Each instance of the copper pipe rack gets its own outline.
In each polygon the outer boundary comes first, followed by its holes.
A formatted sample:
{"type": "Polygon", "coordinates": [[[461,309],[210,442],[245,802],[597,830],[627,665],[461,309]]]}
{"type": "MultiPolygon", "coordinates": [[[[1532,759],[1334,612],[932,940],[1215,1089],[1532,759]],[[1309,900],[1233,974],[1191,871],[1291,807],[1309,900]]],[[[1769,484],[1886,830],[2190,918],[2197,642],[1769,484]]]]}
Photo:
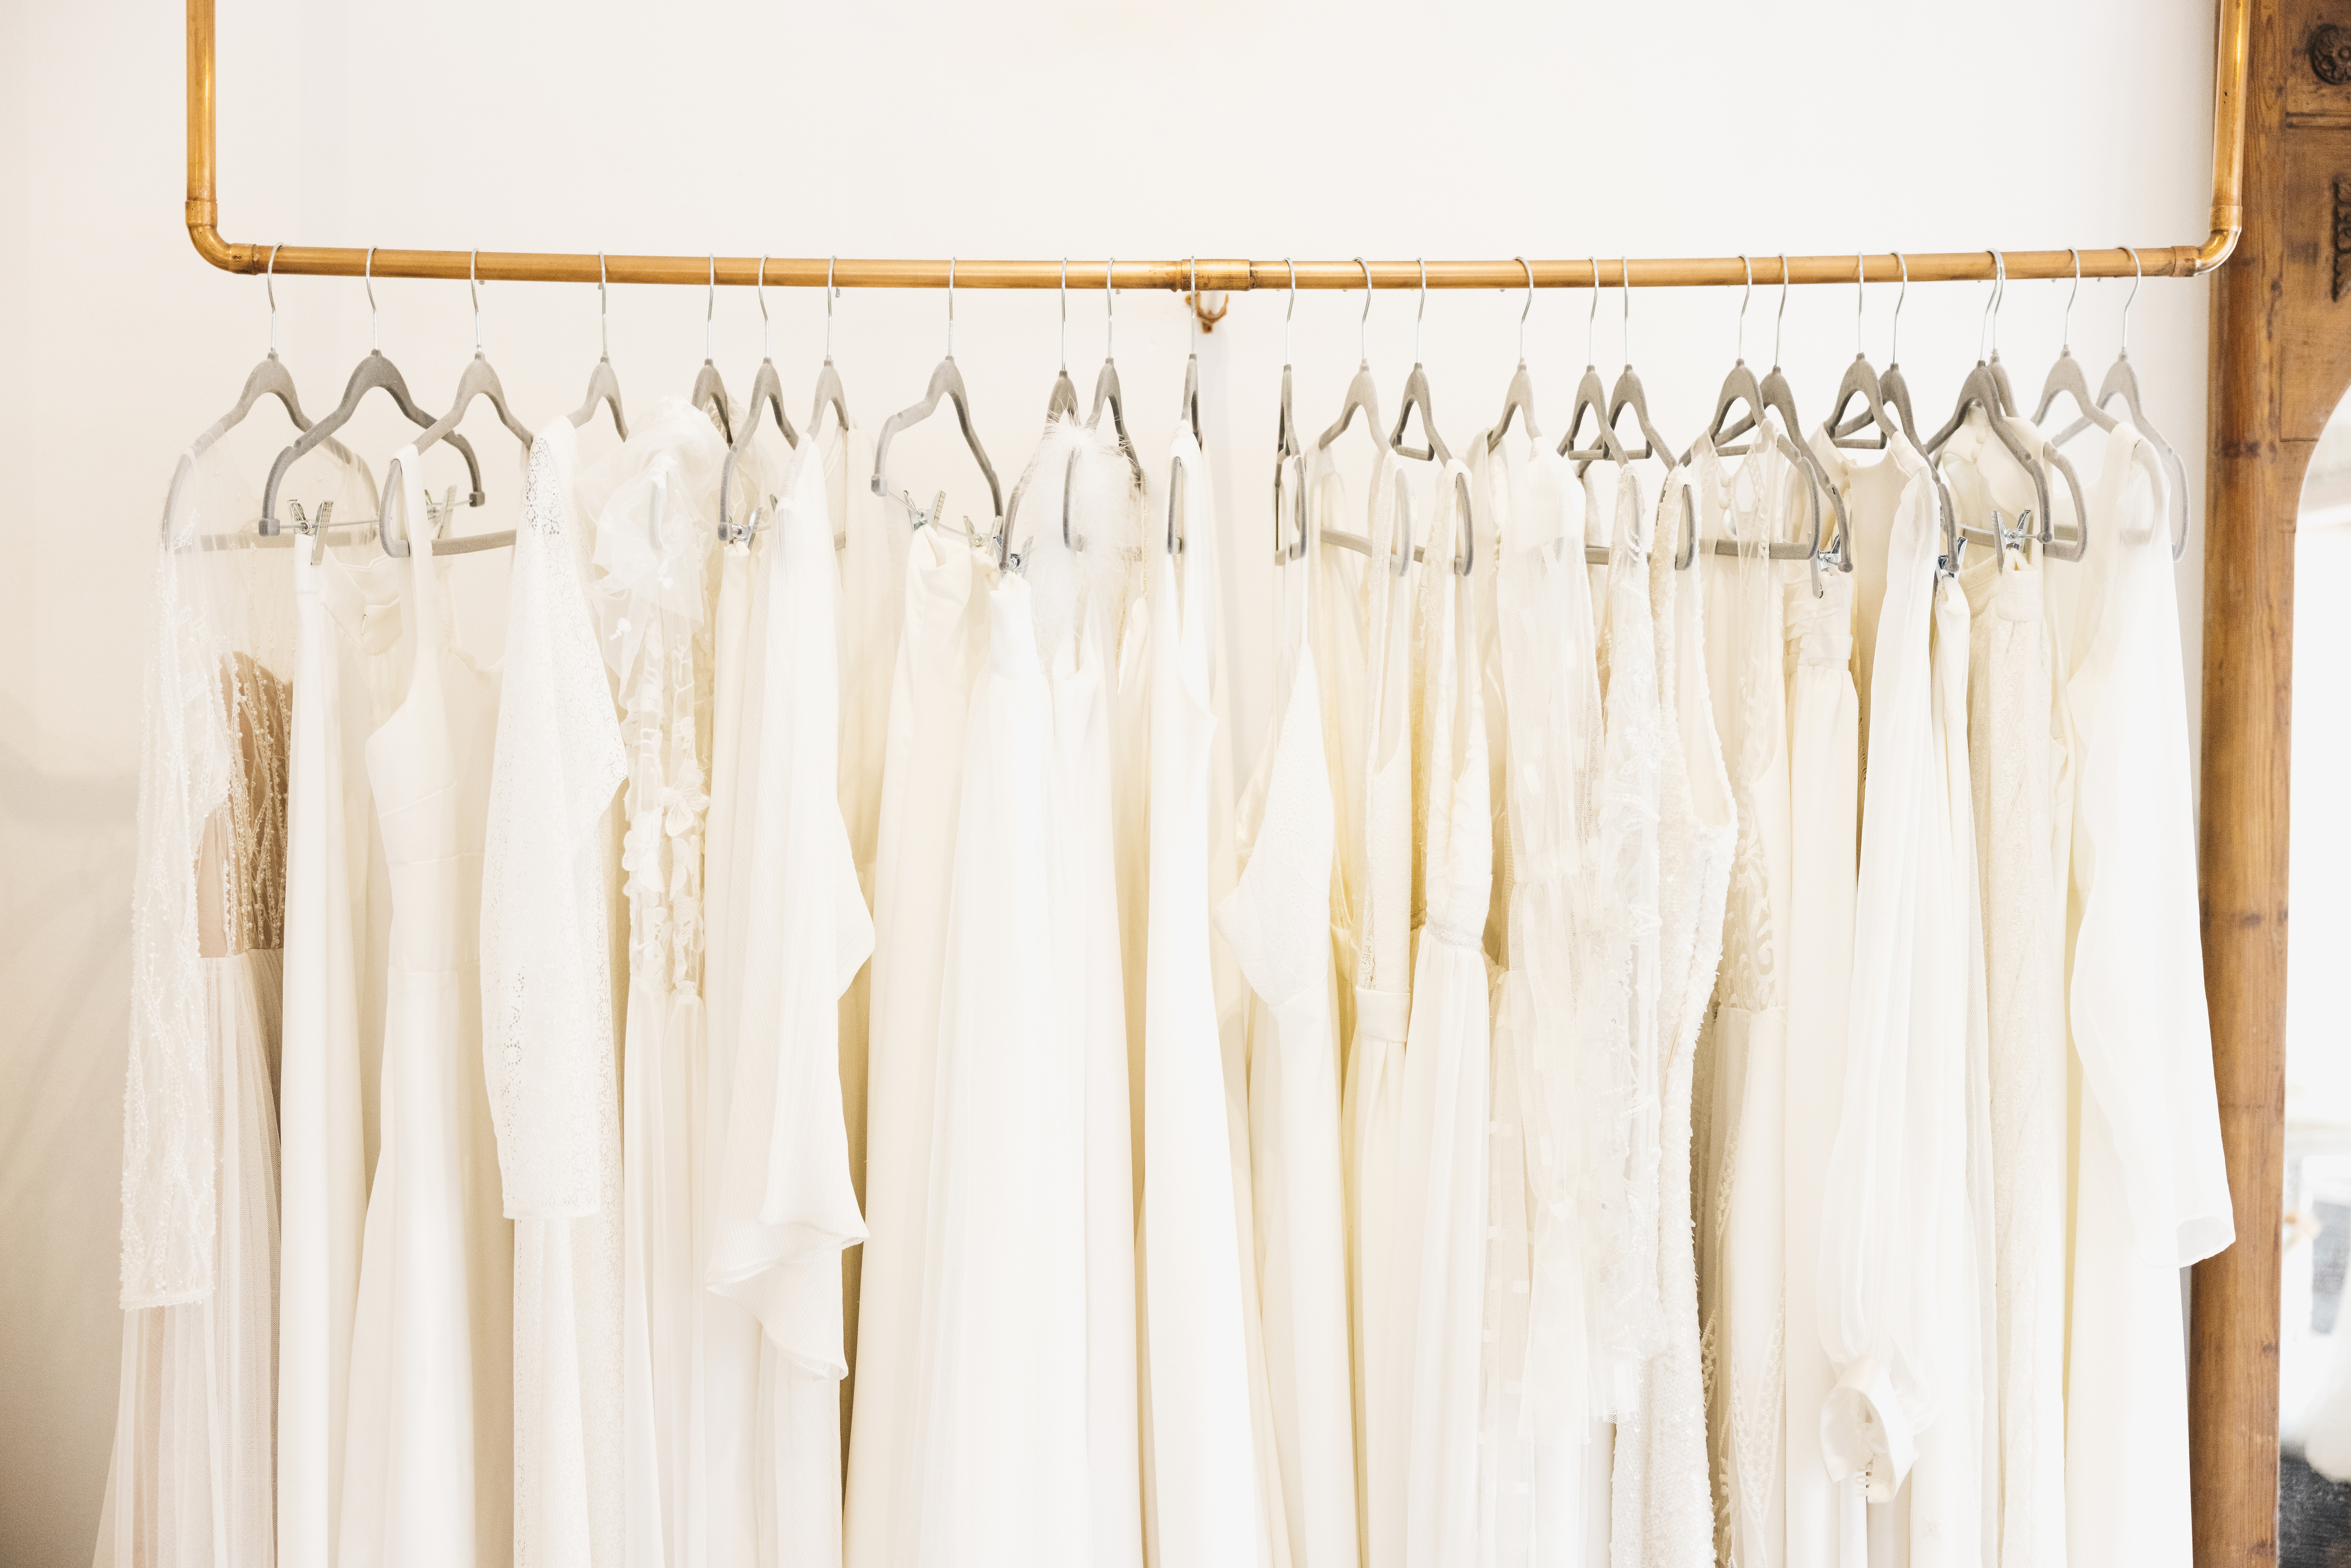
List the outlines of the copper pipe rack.
{"type": "MultiPolygon", "coordinates": [[[[761,257],[664,256],[338,247],[230,242],[218,228],[214,0],[187,0],[187,227],[198,254],[224,271],[258,275],[269,267],[289,274],[465,278],[471,267],[481,279],[596,283],[601,274],[611,283],[750,286],[760,277],[761,257]]],[[[2220,0],[2214,111],[2213,199],[2209,236],[2199,245],[2001,252],[2008,278],[2063,278],[2083,277],[2194,277],[2222,265],[2241,235],[2249,0],[2220,0]]],[[[1067,263],[1066,280],[1072,287],[1220,291],[1290,287],[1294,274],[1288,260],[1202,257],[1188,259],[1067,263]]],[[[1845,255],[1630,258],[1621,280],[1635,287],[1727,286],[1742,283],[1853,284],[1857,257],[1845,255]]],[[[852,287],[944,287],[950,281],[947,259],[766,257],[764,282],[782,286],[852,287]]],[[[1870,281],[1926,282],[1992,279],[1996,266],[1991,250],[1861,256],[1862,275],[1870,281]]],[[[969,259],[953,262],[955,285],[980,288],[1056,288],[1065,280],[1061,260],[969,259]]],[[[1435,288],[1523,287],[1529,274],[1517,259],[1426,262],[1426,285],[1435,288]]],[[[1363,286],[1364,270],[1352,259],[1295,262],[1296,287],[1342,290],[1363,286]]],[[[1530,259],[1536,287],[1589,287],[1595,279],[1591,258],[1530,259]]],[[[1424,273],[1416,261],[1370,261],[1371,282],[1384,289],[1420,286],[1424,273]]],[[[1620,269],[1602,265],[1597,281],[1614,287],[1620,269]]]]}

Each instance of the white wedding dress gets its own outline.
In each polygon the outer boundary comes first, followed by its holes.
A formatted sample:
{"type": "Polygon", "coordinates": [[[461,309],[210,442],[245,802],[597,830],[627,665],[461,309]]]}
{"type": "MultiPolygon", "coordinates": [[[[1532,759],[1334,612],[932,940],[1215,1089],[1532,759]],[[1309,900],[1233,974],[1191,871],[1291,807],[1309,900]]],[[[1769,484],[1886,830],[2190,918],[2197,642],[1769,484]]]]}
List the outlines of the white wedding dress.
{"type": "MultiPolygon", "coordinates": [[[[933,1141],[934,1092],[940,1046],[940,997],[970,698],[987,644],[987,600],[975,551],[962,538],[928,525],[910,531],[903,587],[903,627],[893,674],[873,883],[874,949],[870,969],[872,1007],[868,1033],[864,1209],[870,1236],[862,1250],[856,1400],[852,1415],[844,1546],[849,1568],[888,1568],[912,1562],[919,1536],[923,1447],[917,1437],[915,1405],[933,1141]]],[[[893,507],[884,510],[883,527],[905,528],[905,518],[893,507]]]]}
{"type": "Polygon", "coordinates": [[[2173,677],[2181,659],[2165,496],[2131,455],[2144,439],[2124,423],[2107,434],[2102,468],[2089,499],[2090,539],[2066,691],[2078,730],[2071,872],[2077,916],[2068,990],[2073,1035],[2083,1074],[2065,1433],[2067,1550],[2072,1568],[2184,1568],[2191,1560],[2188,1423],[2179,1269],[2228,1246],[2235,1233],[2220,1139],[2198,922],[2194,818],[2186,709],[2173,677]]]}
{"type": "Polygon", "coordinates": [[[476,664],[456,643],[443,564],[431,558],[417,455],[412,446],[397,455],[414,554],[398,560],[403,635],[412,650],[409,688],[399,707],[368,739],[367,760],[393,895],[380,1106],[381,1142],[368,1207],[353,1339],[341,1507],[340,1563],[346,1568],[483,1568],[509,1562],[513,1547],[513,1228],[503,1213],[495,1133],[483,1073],[478,925],[483,849],[500,687],[499,670],[476,664]]]}
{"type": "Polygon", "coordinates": [[[277,1433],[277,1542],[279,1561],[292,1568],[324,1568],[337,1559],[352,1332],[359,1288],[361,1243],[377,1138],[377,1071],[381,1054],[391,883],[377,834],[365,751],[368,736],[395,707],[407,685],[396,562],[369,535],[360,544],[319,550],[306,538],[291,551],[298,622],[287,829],[283,1052],[277,1099],[282,1159],[277,1433]]]}
{"type": "Polygon", "coordinates": [[[1617,1424],[1612,1478],[1611,1555],[1612,1568],[1703,1568],[1713,1562],[1713,1513],[1708,1483],[1693,1221],[1692,1074],[1698,1037],[1715,985],[1736,820],[1707,684],[1703,571],[1675,566],[1688,528],[1706,538],[1719,532],[1726,486],[1710,443],[1701,436],[1691,464],[1669,474],[1660,495],[1649,558],[1649,591],[1663,743],[1658,789],[1659,1033],[1660,1065],[1658,1268],[1663,1343],[1642,1369],[1638,1409],[1617,1424]]]}
{"type": "MultiPolygon", "coordinates": [[[[99,1568],[141,1563],[268,1564],[274,1542],[272,1441],[278,1273],[278,1069],[293,678],[317,652],[314,606],[295,628],[278,551],[204,546],[248,527],[255,509],[219,447],[183,455],[173,472],[154,570],[141,746],[138,850],[131,902],[131,1037],[124,1087],[120,1298],[124,1312],[113,1448],[94,1555],[99,1568]]],[[[323,457],[303,479],[330,485],[334,505],[365,506],[368,476],[354,465],[323,457]]]]}
{"type": "Polygon", "coordinates": [[[615,1564],[622,1561],[622,1230],[620,1102],[608,926],[611,865],[608,810],[627,771],[618,716],[585,591],[594,531],[576,501],[577,433],[568,417],[557,417],[535,438],[513,549],[508,631],[483,855],[480,947],[484,1072],[497,1140],[506,1216],[515,1221],[514,1560],[517,1564],[615,1564]]]}
{"type": "Polygon", "coordinates": [[[1303,559],[1301,624],[1277,653],[1276,706],[1263,754],[1242,801],[1238,821],[1242,863],[1237,886],[1215,909],[1217,925],[1252,989],[1248,1100],[1254,1185],[1254,1245],[1289,1562],[1295,1568],[1356,1568],[1361,1562],[1357,1533],[1352,1382],[1349,1369],[1345,1213],[1339,1120],[1340,1085],[1332,951],[1327,925],[1335,852],[1335,813],[1324,737],[1323,695],[1316,652],[1322,558],[1311,549],[1303,559]]]}

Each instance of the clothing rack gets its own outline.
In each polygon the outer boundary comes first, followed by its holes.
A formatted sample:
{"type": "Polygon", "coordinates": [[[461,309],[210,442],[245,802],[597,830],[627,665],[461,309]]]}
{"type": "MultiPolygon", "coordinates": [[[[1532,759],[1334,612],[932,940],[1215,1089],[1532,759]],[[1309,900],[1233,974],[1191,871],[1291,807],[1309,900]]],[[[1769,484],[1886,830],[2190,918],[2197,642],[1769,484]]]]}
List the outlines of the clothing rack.
{"type": "MultiPolygon", "coordinates": [[[[254,275],[270,267],[291,274],[573,282],[800,287],[1037,288],[1063,287],[1145,288],[1200,293],[1270,288],[1350,289],[1366,285],[1364,266],[1353,260],[1196,258],[1110,262],[661,256],[334,247],[229,242],[218,228],[214,0],[187,0],[187,232],[200,256],[223,270],[254,275]]],[[[2213,189],[2210,235],[2199,245],[2006,251],[2000,253],[2008,278],[2197,277],[2225,263],[2241,237],[2250,0],[2220,0],[2214,99],[2213,189]]],[[[1371,261],[1367,277],[1374,287],[1504,288],[1536,287],[1716,287],[1747,283],[1850,285],[1855,282],[1855,255],[1756,255],[1749,256],[1626,258],[1616,270],[1595,267],[1593,258],[1426,261],[1371,261]]],[[[1997,272],[1993,251],[1880,254],[1858,256],[1863,281],[1991,281],[1997,272]]]]}

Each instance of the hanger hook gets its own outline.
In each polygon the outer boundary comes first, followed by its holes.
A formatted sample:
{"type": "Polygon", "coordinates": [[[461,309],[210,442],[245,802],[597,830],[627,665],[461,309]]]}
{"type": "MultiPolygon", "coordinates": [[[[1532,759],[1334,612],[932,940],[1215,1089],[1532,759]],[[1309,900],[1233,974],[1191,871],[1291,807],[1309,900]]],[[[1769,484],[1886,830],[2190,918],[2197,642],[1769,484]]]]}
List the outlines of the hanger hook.
{"type": "Polygon", "coordinates": [[[609,360],[609,324],[607,286],[607,268],[604,252],[599,251],[600,276],[599,284],[601,350],[603,358],[609,360]]]}
{"type": "MultiPolygon", "coordinates": [[[[380,318],[371,286],[371,264],[374,246],[371,246],[367,250],[364,265],[363,278],[371,311],[371,350],[380,352],[380,318]]],[[[2127,308],[2126,305],[2126,339],[2127,308]]]]}
{"type": "Polygon", "coordinates": [[[1593,365],[1593,340],[1596,329],[1596,315],[1600,285],[1598,278],[1596,256],[1589,258],[1592,275],[1591,287],[1592,293],[1587,319],[1587,371],[1593,365]]]}
{"type": "Polygon", "coordinates": [[[1365,367],[1368,363],[1367,342],[1367,327],[1374,287],[1371,270],[1363,256],[1353,258],[1363,271],[1366,296],[1359,323],[1359,359],[1365,367]]]}
{"type": "Polygon", "coordinates": [[[1106,325],[1105,329],[1105,361],[1114,361],[1115,299],[1114,280],[1115,257],[1108,257],[1105,264],[1106,325]]]}
{"type": "Polygon", "coordinates": [[[1291,361],[1291,325],[1296,301],[1296,279],[1294,260],[1285,257],[1285,263],[1289,272],[1289,296],[1285,316],[1285,347],[1284,361],[1286,368],[1291,361]]]}
{"type": "Polygon", "coordinates": [[[480,356],[482,346],[479,307],[475,268],[478,251],[469,251],[469,296],[472,304],[476,355],[480,356]]]}
{"type": "Polygon", "coordinates": [[[716,283],[715,267],[715,252],[709,254],[708,273],[708,292],[705,313],[705,363],[712,363],[712,324],[715,314],[716,283]]]}
{"type": "Polygon", "coordinates": [[[1790,277],[1786,254],[1782,252],[1779,257],[1782,287],[1782,297],[1775,315],[1773,368],[1779,369],[1784,312],[1790,291],[1790,277]]]}
{"type": "Polygon", "coordinates": [[[759,261],[755,284],[755,292],[762,317],[763,333],[762,342],[763,351],[763,361],[771,359],[771,321],[764,301],[764,268],[768,258],[764,252],[759,261]]]}
{"type": "Polygon", "coordinates": [[[1987,299],[1980,324],[1979,340],[1979,363],[1984,362],[1987,334],[1990,332],[1994,317],[1998,300],[1997,267],[1996,269],[1994,286],[1988,293],[1987,299]]]}
{"type": "Polygon", "coordinates": [[[2143,268],[2136,248],[2125,247],[2134,265],[2134,283],[2122,315],[2120,345],[2117,358],[2127,359],[2128,318],[2143,278],[2143,268]]]}
{"type": "Polygon", "coordinates": [[[1629,341],[1629,321],[1630,303],[1628,258],[1620,254],[1620,285],[1621,305],[1620,328],[1620,347],[1624,362],[1628,368],[1630,364],[1629,341]]]}
{"type": "Polygon", "coordinates": [[[1519,362],[1521,367],[1525,364],[1525,346],[1527,324],[1534,297],[1535,286],[1531,267],[1523,256],[1514,257],[1525,270],[1527,277],[1527,292],[1519,326],[1519,362]]]}
{"type": "Polygon", "coordinates": [[[1900,275],[1900,287],[1893,319],[1889,350],[1889,371],[1898,362],[1898,333],[1899,319],[1903,305],[1907,298],[1907,260],[1901,252],[1890,252],[1896,261],[1900,275]]]}
{"type": "Polygon", "coordinates": [[[1067,288],[1068,258],[1065,255],[1061,261],[1060,279],[1060,368],[1064,374],[1067,371],[1066,347],[1068,317],[1067,288]]]}
{"type": "Polygon", "coordinates": [[[2070,356],[2070,315],[2078,293],[2081,278],[2079,248],[2068,247],[2074,262],[2073,282],[2062,319],[2061,333],[2061,354],[2070,356]]]}
{"type": "Polygon", "coordinates": [[[838,256],[829,256],[826,290],[825,294],[826,320],[825,359],[829,363],[831,359],[834,303],[837,292],[833,282],[838,256]]]}
{"type": "Polygon", "coordinates": [[[1856,253],[1856,359],[1865,358],[1864,329],[1865,322],[1865,258],[1862,254],[1856,253]]]}
{"type": "Polygon", "coordinates": [[[947,325],[946,359],[952,361],[953,357],[953,341],[955,319],[954,305],[955,276],[956,258],[953,256],[949,258],[946,289],[946,307],[947,325]]]}
{"type": "Polygon", "coordinates": [[[266,274],[266,287],[267,293],[269,311],[269,356],[275,359],[277,351],[277,310],[274,293],[274,269],[275,260],[281,245],[273,245],[266,274]]]}
{"type": "Polygon", "coordinates": [[[1199,297],[1196,285],[1196,255],[1187,258],[1187,281],[1191,311],[1190,333],[1191,351],[1196,354],[1196,344],[1199,328],[1199,297]]]}
{"type": "Polygon", "coordinates": [[[1751,298],[1752,283],[1751,259],[1743,252],[1740,256],[1745,275],[1745,281],[1737,330],[1737,344],[1735,357],[1738,362],[1743,364],[1743,341],[1744,321],[1751,298]]]}
{"type": "Polygon", "coordinates": [[[1998,355],[1997,332],[2000,309],[2004,301],[2006,279],[2004,254],[1995,249],[1991,252],[1995,265],[1995,290],[1992,302],[1991,322],[1991,356],[1996,359],[1998,355]]]}
{"type": "Polygon", "coordinates": [[[1419,296],[1416,317],[1415,349],[1415,364],[1419,366],[1422,357],[1422,332],[1427,293],[1427,285],[1425,258],[1416,258],[1419,272],[1419,296]]]}

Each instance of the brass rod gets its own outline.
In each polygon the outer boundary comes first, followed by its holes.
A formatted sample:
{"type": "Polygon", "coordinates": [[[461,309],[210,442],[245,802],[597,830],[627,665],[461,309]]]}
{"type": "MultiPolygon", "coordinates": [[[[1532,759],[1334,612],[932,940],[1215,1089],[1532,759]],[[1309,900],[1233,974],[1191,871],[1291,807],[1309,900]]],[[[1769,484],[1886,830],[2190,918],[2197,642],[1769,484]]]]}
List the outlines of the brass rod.
{"type": "MultiPolygon", "coordinates": [[[[2226,260],[2241,232],[2248,0],[2220,0],[2216,68],[2212,232],[2201,246],[2080,248],[2081,277],[2196,277],[2226,260]]],[[[277,272],[302,275],[361,276],[367,249],[227,242],[218,233],[214,0],[188,0],[188,124],[186,224],[194,247],[212,265],[232,272],[260,273],[275,249],[277,272]]],[[[611,283],[705,285],[712,274],[706,256],[645,256],[377,248],[371,265],[376,276],[455,279],[468,277],[469,261],[480,279],[595,283],[601,275],[611,283]]],[[[830,267],[835,286],[852,287],[944,287],[950,265],[944,259],[770,258],[765,260],[766,284],[822,287],[830,267]]],[[[1721,287],[1743,282],[1780,284],[1782,263],[1777,254],[1750,256],[1637,258],[1600,273],[1605,287],[1721,287]]],[[[961,258],[955,263],[955,284],[974,288],[1059,288],[1065,277],[1061,261],[961,258]]],[[[1196,263],[1197,287],[1210,292],[1289,287],[1293,273],[1286,261],[1202,257],[1196,263]]],[[[1512,261],[1429,261],[1425,278],[1430,287],[1508,289],[1525,287],[1526,270],[1512,261]]],[[[1949,253],[1903,253],[1911,282],[1991,280],[1995,266],[1988,249],[1949,253]]],[[[1181,290],[1193,287],[1193,262],[1167,260],[1116,263],[1117,287],[1181,290]]],[[[2073,276],[2076,251],[2056,248],[2003,252],[2006,276],[2018,280],[2073,276]]],[[[1849,254],[1788,256],[1788,282],[1851,285],[1856,258],[1849,254]]],[[[1296,262],[1296,287],[1340,290],[1363,287],[1364,272],[1353,260],[1296,262]]],[[[1533,281],[1538,287],[1591,287],[1594,273],[1588,256],[1533,261],[1533,281]]],[[[1372,261],[1372,281],[1381,288],[1417,287],[1423,277],[1418,262],[1372,261]]],[[[759,277],[760,257],[717,256],[717,283],[751,286],[759,277]]],[[[1071,287],[1103,287],[1105,263],[1072,261],[1065,275],[1071,287]]],[[[1868,281],[1895,281],[1901,272],[1892,253],[1862,257],[1868,281]]]]}

